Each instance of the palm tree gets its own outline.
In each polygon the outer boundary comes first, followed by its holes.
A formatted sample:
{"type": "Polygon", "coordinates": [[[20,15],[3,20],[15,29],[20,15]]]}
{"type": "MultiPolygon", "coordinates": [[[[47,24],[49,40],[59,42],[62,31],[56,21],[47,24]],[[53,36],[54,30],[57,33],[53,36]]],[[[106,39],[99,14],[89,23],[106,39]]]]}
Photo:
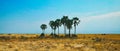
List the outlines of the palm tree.
{"type": "Polygon", "coordinates": [[[47,27],[47,25],[46,24],[42,24],[40,27],[42,30],[43,35],[44,34],[45,30],[47,27]]]}
{"type": "Polygon", "coordinates": [[[69,31],[69,38],[70,36],[70,30],[72,29],[73,21],[73,20],[68,19],[66,22],[67,28],[69,31]]]}
{"type": "Polygon", "coordinates": [[[54,21],[53,20],[49,22],[49,24],[52,30],[52,35],[53,33],[53,25],[54,21]]]}
{"type": "Polygon", "coordinates": [[[73,20],[74,28],[74,34],[76,34],[76,27],[79,23],[80,22],[79,18],[75,17],[71,20],[73,20]]]}
{"type": "Polygon", "coordinates": [[[52,30],[52,33],[52,37],[53,35],[54,34],[55,37],[56,33],[57,23],[56,21],[50,21],[49,24],[51,28],[53,31],[54,30],[54,33],[53,32],[52,30]]]}
{"type": "Polygon", "coordinates": [[[64,33],[66,36],[66,21],[68,20],[68,16],[63,16],[61,19],[61,23],[63,24],[64,28],[64,33]]]}
{"type": "Polygon", "coordinates": [[[56,21],[56,25],[58,29],[58,35],[59,33],[59,28],[61,25],[61,20],[60,19],[56,19],[55,23],[56,21]]]}
{"type": "Polygon", "coordinates": [[[56,34],[57,23],[54,21],[53,23],[54,35],[56,34]]]}

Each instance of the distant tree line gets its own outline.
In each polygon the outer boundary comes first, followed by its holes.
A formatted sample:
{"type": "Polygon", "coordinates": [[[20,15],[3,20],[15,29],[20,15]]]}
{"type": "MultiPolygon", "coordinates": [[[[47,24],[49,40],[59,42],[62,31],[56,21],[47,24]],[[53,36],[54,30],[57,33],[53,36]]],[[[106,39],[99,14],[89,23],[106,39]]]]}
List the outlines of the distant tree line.
{"type": "MultiPolygon", "coordinates": [[[[63,16],[61,19],[51,20],[49,23],[50,26],[52,31],[51,34],[52,37],[59,37],[59,29],[62,24],[64,27],[64,31],[65,37],[76,37],[76,27],[80,22],[79,18],[77,17],[72,18],[74,19],[69,19],[68,16],[63,16]],[[74,27],[74,34],[71,35],[71,31],[73,25],[74,27]],[[69,31],[68,35],[67,33],[66,35],[66,29],[70,30],[69,31]],[[56,35],[56,29],[58,29],[58,33],[56,35]]],[[[46,24],[42,24],[40,27],[42,30],[41,37],[44,37],[45,29],[47,29],[47,25],[46,24]]]]}

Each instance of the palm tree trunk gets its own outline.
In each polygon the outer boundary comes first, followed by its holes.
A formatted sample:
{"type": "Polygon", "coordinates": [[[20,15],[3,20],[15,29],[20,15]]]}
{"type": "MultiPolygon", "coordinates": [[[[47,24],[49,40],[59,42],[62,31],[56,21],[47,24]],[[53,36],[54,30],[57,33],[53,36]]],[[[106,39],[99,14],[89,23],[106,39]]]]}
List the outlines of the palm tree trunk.
{"type": "Polygon", "coordinates": [[[75,25],[74,34],[76,34],[76,27],[75,25]]]}
{"type": "Polygon", "coordinates": [[[56,33],[56,28],[55,30],[55,35],[56,33]]]}
{"type": "Polygon", "coordinates": [[[64,23],[64,33],[66,36],[66,27],[64,23]]]}
{"type": "Polygon", "coordinates": [[[55,28],[54,30],[54,35],[55,33],[55,28]]]}
{"type": "Polygon", "coordinates": [[[59,26],[58,28],[58,36],[59,34],[59,26]]]}
{"type": "Polygon", "coordinates": [[[45,30],[43,30],[44,35],[45,34],[45,30]]]}
{"type": "Polygon", "coordinates": [[[53,34],[53,29],[51,29],[51,30],[53,34]]]}
{"type": "Polygon", "coordinates": [[[56,34],[56,28],[54,31],[54,38],[56,34]]]}
{"type": "Polygon", "coordinates": [[[42,30],[42,33],[44,33],[44,30],[42,30]]]}
{"type": "Polygon", "coordinates": [[[53,36],[55,37],[55,30],[54,28],[54,32],[53,36]]]}
{"type": "Polygon", "coordinates": [[[69,38],[70,36],[70,28],[69,30],[69,38]]]}

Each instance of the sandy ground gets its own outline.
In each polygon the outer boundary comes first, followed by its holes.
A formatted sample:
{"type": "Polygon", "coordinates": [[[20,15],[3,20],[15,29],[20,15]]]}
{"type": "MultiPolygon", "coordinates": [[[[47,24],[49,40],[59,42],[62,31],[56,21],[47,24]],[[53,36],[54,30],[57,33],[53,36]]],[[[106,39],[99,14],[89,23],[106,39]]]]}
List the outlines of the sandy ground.
{"type": "Polygon", "coordinates": [[[16,37],[12,39],[12,38],[8,40],[4,41],[6,40],[0,40],[0,51],[120,51],[120,36],[119,34],[115,35],[111,34],[113,35],[109,34],[111,35],[100,35],[102,34],[98,35],[92,34],[93,35],[89,34],[85,35],[81,34],[78,35],[78,38],[48,38],[38,39],[33,37],[37,37],[39,35],[35,34],[28,35],[26,34],[21,34],[23,35],[19,34],[6,35],[2,34],[4,35],[0,35],[0,37],[6,36],[13,37],[15,36],[16,37]],[[23,39],[21,40],[20,38],[21,36],[28,37],[28,39],[23,39]],[[32,37],[34,38],[31,38],[32,37]]]}

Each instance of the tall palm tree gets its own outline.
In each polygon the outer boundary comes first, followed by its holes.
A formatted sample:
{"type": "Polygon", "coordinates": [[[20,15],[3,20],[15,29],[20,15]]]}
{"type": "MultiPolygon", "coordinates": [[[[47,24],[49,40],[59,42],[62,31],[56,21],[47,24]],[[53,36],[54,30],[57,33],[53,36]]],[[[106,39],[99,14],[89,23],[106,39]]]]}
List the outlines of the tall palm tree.
{"type": "Polygon", "coordinates": [[[56,19],[55,23],[56,21],[56,25],[58,29],[58,35],[59,33],[59,28],[61,25],[61,20],[60,19],[56,19]]]}
{"type": "Polygon", "coordinates": [[[53,20],[49,22],[49,24],[52,30],[52,34],[53,32],[53,25],[54,21],[53,20]]]}
{"type": "MultiPolygon", "coordinates": [[[[57,23],[56,21],[50,21],[49,24],[52,30],[54,30],[54,33],[52,32],[54,35],[55,37],[56,33],[57,23]]],[[[53,36],[53,35],[52,34],[52,36],[53,36]]]]}
{"type": "Polygon", "coordinates": [[[54,35],[56,34],[57,23],[54,21],[53,23],[54,35]]]}
{"type": "Polygon", "coordinates": [[[43,35],[44,34],[45,30],[47,27],[47,25],[46,24],[42,24],[40,27],[42,30],[43,35]]]}
{"type": "Polygon", "coordinates": [[[69,38],[70,36],[70,30],[72,29],[73,21],[73,20],[68,19],[66,22],[67,28],[69,31],[69,38]]]}
{"type": "Polygon", "coordinates": [[[79,18],[75,17],[71,20],[73,20],[74,28],[74,34],[76,34],[76,27],[79,23],[80,22],[79,18]]]}
{"type": "Polygon", "coordinates": [[[63,16],[61,19],[61,23],[63,24],[64,28],[64,33],[66,36],[66,21],[68,20],[68,16],[63,16]]]}

